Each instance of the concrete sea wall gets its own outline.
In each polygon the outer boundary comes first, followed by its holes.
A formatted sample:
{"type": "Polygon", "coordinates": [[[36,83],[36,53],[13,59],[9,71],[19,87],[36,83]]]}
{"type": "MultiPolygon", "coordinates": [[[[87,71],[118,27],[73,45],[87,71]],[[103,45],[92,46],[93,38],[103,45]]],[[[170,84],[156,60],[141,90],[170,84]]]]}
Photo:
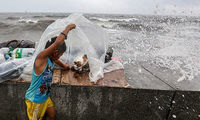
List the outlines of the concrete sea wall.
{"type": "MultiPolygon", "coordinates": [[[[56,120],[174,120],[172,119],[180,120],[195,120],[200,119],[200,92],[190,91],[178,91],[156,90],[135,89],[129,88],[121,88],[101,87],[73,86],[57,84],[52,85],[52,93],[51,97],[54,103],[56,111],[56,120]]],[[[24,96],[26,91],[29,86],[29,83],[9,82],[5,82],[0,84],[0,120],[27,120],[25,100],[24,96]]]]}

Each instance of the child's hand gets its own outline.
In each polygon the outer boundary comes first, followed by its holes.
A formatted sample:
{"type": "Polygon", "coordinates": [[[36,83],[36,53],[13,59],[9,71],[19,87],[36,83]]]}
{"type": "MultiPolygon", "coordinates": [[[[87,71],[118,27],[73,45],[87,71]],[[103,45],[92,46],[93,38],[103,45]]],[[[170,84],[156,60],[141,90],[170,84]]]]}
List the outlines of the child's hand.
{"type": "Polygon", "coordinates": [[[76,25],[75,24],[71,24],[67,26],[66,29],[72,30],[72,29],[76,28],[76,25]]]}
{"type": "Polygon", "coordinates": [[[76,26],[75,24],[69,24],[65,29],[63,32],[66,34],[68,34],[69,31],[77,27],[76,26]]]}
{"type": "Polygon", "coordinates": [[[63,68],[64,66],[64,70],[70,70],[70,65],[68,64],[64,64],[63,68]]]}

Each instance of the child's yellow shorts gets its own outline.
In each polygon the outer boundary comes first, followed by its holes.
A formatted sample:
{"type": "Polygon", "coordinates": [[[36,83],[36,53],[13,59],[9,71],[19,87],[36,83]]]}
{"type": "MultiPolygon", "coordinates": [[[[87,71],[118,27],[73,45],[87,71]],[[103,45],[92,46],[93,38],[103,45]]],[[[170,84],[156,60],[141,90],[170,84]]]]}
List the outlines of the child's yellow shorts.
{"type": "Polygon", "coordinates": [[[48,98],[45,102],[41,103],[37,103],[31,102],[32,101],[26,99],[25,101],[27,108],[27,113],[29,120],[42,120],[43,117],[48,107],[52,107],[54,106],[52,101],[51,100],[49,96],[48,98]]]}

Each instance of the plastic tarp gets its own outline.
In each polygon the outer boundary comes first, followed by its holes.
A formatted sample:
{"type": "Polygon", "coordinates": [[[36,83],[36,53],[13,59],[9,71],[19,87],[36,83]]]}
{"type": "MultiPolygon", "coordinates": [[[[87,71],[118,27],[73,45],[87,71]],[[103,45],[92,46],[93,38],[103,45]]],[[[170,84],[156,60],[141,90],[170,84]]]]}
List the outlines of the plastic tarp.
{"type": "Polygon", "coordinates": [[[124,68],[121,62],[120,62],[116,60],[112,60],[109,62],[104,64],[104,73],[106,73],[111,72],[115,70],[124,69],[124,68]]]}
{"type": "MultiPolygon", "coordinates": [[[[32,60],[32,57],[28,57],[21,59],[14,59],[14,58],[9,60],[5,60],[4,55],[4,54],[8,53],[9,49],[10,48],[1,48],[0,51],[0,83],[4,81],[9,80],[14,78],[19,77],[20,74],[22,74],[23,70],[28,63],[32,60]]],[[[31,50],[25,52],[30,53],[32,54],[33,53],[35,49],[31,48],[26,48],[26,50],[29,49],[31,50]]],[[[13,56],[15,56],[14,53],[13,56]]]]}
{"type": "Polygon", "coordinates": [[[0,83],[4,81],[12,79],[17,77],[21,74],[22,74],[24,67],[31,61],[29,60],[33,58],[28,57],[30,58],[26,58],[20,59],[10,60],[1,64],[0,65],[0,83]]]}
{"type": "MultiPolygon", "coordinates": [[[[67,25],[71,24],[75,24],[76,28],[70,31],[68,35],[68,37],[65,41],[67,48],[66,52],[64,53],[60,59],[65,63],[72,65],[77,57],[83,56],[85,54],[87,55],[89,63],[90,69],[89,77],[91,82],[97,82],[98,79],[102,78],[104,74],[103,73],[104,62],[107,44],[108,36],[106,32],[102,28],[95,24],[94,24],[90,21],[80,14],[72,14],[66,18],[56,20],[55,22],[48,26],[41,37],[41,38],[35,53],[33,57],[33,61],[37,55],[43,50],[47,42],[48,41],[53,37],[57,36],[65,29],[67,25]]],[[[22,78],[25,78],[26,74],[30,74],[32,67],[33,62],[31,62],[25,69],[24,74],[21,75],[22,78]]]]}

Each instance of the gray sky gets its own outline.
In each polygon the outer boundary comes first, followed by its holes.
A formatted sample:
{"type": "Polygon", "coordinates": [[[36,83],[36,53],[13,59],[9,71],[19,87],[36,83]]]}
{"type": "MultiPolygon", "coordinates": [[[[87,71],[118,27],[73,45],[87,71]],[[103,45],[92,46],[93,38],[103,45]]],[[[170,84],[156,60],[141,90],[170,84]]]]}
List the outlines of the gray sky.
{"type": "Polygon", "coordinates": [[[91,13],[106,13],[111,14],[113,13],[118,14],[116,13],[123,14],[167,14],[176,15],[185,14],[200,15],[200,0],[1,0],[0,8],[0,12],[70,12],[91,13]]]}

